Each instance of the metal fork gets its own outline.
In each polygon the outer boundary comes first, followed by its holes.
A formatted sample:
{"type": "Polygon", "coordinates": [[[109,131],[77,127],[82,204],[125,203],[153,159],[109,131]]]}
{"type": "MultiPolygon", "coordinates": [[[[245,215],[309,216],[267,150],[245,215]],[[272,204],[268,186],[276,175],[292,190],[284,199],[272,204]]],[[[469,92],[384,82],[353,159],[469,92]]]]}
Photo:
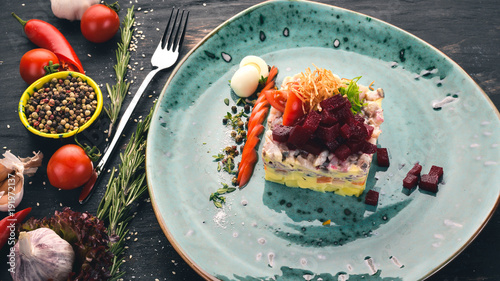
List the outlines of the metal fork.
{"type": "Polygon", "coordinates": [[[128,123],[131,116],[140,99],[153,77],[160,71],[168,68],[175,64],[179,56],[180,50],[185,36],[189,13],[189,11],[182,11],[178,22],[179,10],[172,9],[170,17],[163,35],[151,59],[151,63],[153,68],[147,75],[134,96],[124,113],[117,127],[112,140],[108,146],[104,149],[104,153],[95,169],[91,179],[84,187],[79,198],[79,202],[83,203],[88,199],[91,192],[100,179],[99,175],[104,169],[118,142],[122,135],[123,131],[128,123]]]}

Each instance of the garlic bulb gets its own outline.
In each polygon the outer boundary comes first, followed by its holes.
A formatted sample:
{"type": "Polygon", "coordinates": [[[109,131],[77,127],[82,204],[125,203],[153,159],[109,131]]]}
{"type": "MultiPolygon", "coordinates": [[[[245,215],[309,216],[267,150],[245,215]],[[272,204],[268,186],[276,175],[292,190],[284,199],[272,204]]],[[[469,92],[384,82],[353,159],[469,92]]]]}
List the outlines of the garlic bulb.
{"type": "Polygon", "coordinates": [[[67,19],[71,21],[76,20],[80,20],[84,12],[92,5],[100,3],[100,0],[51,0],[51,7],[52,11],[57,18],[67,19]]]}
{"type": "Polygon", "coordinates": [[[4,158],[0,160],[0,210],[5,212],[16,208],[22,200],[24,191],[24,176],[33,176],[37,170],[38,167],[42,165],[43,154],[39,152],[32,157],[22,158],[17,157],[9,151],[7,151],[3,154],[4,158]]]}
{"type": "Polygon", "coordinates": [[[48,228],[39,228],[35,230],[27,232],[20,232],[18,242],[14,245],[15,261],[16,266],[11,274],[14,281],[23,281],[27,280],[36,281],[44,281],[49,280],[60,281],[67,280],[69,275],[72,271],[73,264],[75,256],[72,246],[65,240],[52,230],[48,228]]]}

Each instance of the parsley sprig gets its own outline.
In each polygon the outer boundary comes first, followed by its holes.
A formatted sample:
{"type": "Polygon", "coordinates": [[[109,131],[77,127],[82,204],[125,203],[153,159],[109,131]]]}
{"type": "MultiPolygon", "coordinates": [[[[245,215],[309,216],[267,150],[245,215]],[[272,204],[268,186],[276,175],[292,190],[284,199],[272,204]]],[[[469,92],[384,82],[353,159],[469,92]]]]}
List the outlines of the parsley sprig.
{"type": "Polygon", "coordinates": [[[359,98],[359,94],[360,92],[359,87],[356,83],[360,80],[361,76],[359,76],[350,80],[350,81],[347,87],[340,87],[339,90],[340,94],[347,97],[351,104],[351,111],[355,114],[359,113],[361,111],[362,107],[366,105],[366,104],[362,102],[359,98]]]}

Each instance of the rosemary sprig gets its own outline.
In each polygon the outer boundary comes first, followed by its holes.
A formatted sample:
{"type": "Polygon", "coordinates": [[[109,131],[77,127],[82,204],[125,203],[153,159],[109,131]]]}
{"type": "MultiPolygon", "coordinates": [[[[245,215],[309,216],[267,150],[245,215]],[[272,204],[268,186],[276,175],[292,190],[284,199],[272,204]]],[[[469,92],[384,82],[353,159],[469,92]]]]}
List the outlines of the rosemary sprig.
{"type": "Polygon", "coordinates": [[[113,264],[110,270],[112,278],[111,280],[118,280],[125,272],[119,272],[119,268],[123,263],[124,239],[128,232],[127,226],[132,217],[130,214],[131,206],[147,189],[144,170],[145,155],[146,137],[153,111],[153,107],[146,118],[138,123],[135,133],[131,136],[130,140],[125,149],[120,155],[121,162],[116,177],[114,169],[110,177],[105,194],[99,205],[97,212],[97,217],[102,220],[108,222],[108,235],[111,237],[116,237],[119,241],[113,241],[110,245],[110,250],[114,255],[113,264]]]}
{"type": "Polygon", "coordinates": [[[106,85],[107,90],[110,100],[110,104],[108,108],[104,107],[105,111],[110,119],[110,123],[108,131],[108,136],[111,136],[114,125],[118,118],[122,105],[124,99],[128,91],[131,82],[125,82],[124,78],[127,72],[127,68],[130,60],[130,53],[129,48],[133,32],[132,28],[135,21],[134,12],[134,5],[133,7],[129,8],[120,28],[121,32],[121,42],[117,43],[116,57],[117,61],[114,67],[116,78],[116,84],[111,87],[107,82],[106,85]]]}

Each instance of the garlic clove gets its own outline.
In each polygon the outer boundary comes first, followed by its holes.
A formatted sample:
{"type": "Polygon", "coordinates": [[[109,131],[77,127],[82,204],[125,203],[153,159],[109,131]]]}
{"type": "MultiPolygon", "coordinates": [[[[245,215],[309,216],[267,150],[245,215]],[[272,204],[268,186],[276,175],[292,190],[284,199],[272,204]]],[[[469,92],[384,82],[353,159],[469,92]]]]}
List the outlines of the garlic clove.
{"type": "Polygon", "coordinates": [[[6,212],[6,211],[11,210],[18,206],[23,197],[24,191],[24,175],[30,176],[34,175],[39,166],[41,166],[43,157],[43,153],[34,153],[34,157],[20,158],[15,156],[9,151],[7,151],[3,154],[4,158],[0,160],[0,211],[6,212]]]}
{"type": "Polygon", "coordinates": [[[3,180],[7,179],[8,175],[14,171],[13,169],[7,167],[0,163],[0,182],[5,181],[3,180]]]}
{"type": "Polygon", "coordinates": [[[68,20],[72,21],[81,19],[84,12],[91,6],[95,4],[99,4],[101,0],[51,0],[51,9],[54,15],[59,18],[68,20]]]}
{"type": "Polygon", "coordinates": [[[75,254],[72,247],[67,241],[63,239],[55,232],[48,228],[39,228],[32,231],[19,233],[18,242],[14,245],[16,270],[10,273],[14,281],[28,280],[35,281],[51,280],[58,281],[68,280],[69,275],[72,271],[73,265],[75,258],[75,254]]]}
{"type": "Polygon", "coordinates": [[[22,175],[20,176],[16,174],[9,174],[7,179],[4,180],[0,185],[0,210],[5,212],[10,209],[14,209],[18,206],[22,199],[24,194],[23,181],[22,175]]]}

